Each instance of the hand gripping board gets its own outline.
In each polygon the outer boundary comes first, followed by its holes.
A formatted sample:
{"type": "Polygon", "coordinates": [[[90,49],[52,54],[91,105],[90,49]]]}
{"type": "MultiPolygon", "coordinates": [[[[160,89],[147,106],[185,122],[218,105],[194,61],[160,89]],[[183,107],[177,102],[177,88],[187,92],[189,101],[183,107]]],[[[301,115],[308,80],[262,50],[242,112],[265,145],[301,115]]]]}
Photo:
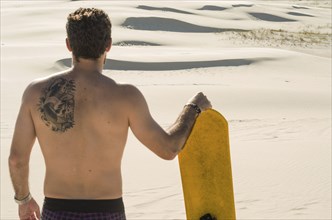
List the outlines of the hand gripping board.
{"type": "Polygon", "coordinates": [[[178,156],[182,182],[187,219],[193,220],[206,219],[215,219],[220,220],[236,218],[235,211],[231,164],[228,130],[228,124],[225,118],[218,112],[212,109],[202,112],[197,119],[184,148],[178,156]]]}

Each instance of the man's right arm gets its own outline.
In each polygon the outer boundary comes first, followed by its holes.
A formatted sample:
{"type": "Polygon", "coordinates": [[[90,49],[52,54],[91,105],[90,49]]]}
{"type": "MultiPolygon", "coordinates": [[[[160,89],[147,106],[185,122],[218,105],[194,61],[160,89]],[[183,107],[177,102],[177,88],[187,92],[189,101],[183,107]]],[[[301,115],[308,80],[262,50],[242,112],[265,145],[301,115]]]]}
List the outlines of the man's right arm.
{"type": "MultiPolygon", "coordinates": [[[[191,105],[186,105],[173,125],[166,131],[153,119],[150,113],[145,99],[141,92],[136,88],[132,86],[128,90],[128,94],[130,98],[129,115],[129,125],[134,134],[138,139],[142,143],[161,158],[168,160],[174,159],[177,154],[181,151],[189,135],[198,115],[197,111],[191,105]]],[[[199,93],[189,100],[189,102],[198,106],[201,111],[211,108],[211,105],[209,101],[203,93],[199,93]]]]}
{"type": "Polygon", "coordinates": [[[20,219],[39,219],[40,215],[39,207],[35,200],[31,197],[28,183],[30,154],[36,138],[36,134],[34,124],[32,119],[31,114],[30,108],[33,102],[32,86],[29,86],[26,90],[24,94],[22,99],[22,103],[20,109],[17,119],[10,152],[10,155],[8,159],[9,165],[9,170],[15,193],[15,198],[19,203],[19,215],[20,219]]]}

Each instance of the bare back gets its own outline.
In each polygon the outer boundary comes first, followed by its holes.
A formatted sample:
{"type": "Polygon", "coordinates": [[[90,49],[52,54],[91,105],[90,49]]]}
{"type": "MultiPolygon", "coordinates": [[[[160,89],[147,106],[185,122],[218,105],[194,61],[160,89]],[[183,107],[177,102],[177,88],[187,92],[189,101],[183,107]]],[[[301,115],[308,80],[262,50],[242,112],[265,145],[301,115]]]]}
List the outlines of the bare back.
{"type": "MultiPolygon", "coordinates": [[[[65,73],[57,74],[42,80],[38,80],[29,85],[22,98],[22,103],[16,124],[10,155],[11,173],[15,189],[22,197],[29,192],[27,181],[28,177],[26,170],[20,171],[21,164],[28,164],[31,151],[35,138],[39,141],[46,165],[46,173],[44,187],[44,193],[46,197],[70,199],[113,199],[122,197],[121,162],[129,128],[140,142],[161,158],[168,160],[174,159],[184,144],[194,123],[197,113],[194,109],[187,105],[183,110],[176,121],[167,132],[152,118],[143,94],[135,87],[131,85],[121,85],[97,71],[89,70],[86,65],[84,68],[77,67],[65,73]],[[16,178],[23,179],[25,184],[20,184],[16,178]],[[19,178],[21,174],[24,178],[19,178]]],[[[189,101],[205,108],[209,108],[211,104],[202,93],[199,93],[189,101]]],[[[90,62],[86,61],[82,66],[90,62]]]]}
{"type": "Polygon", "coordinates": [[[53,76],[34,85],[32,99],[35,105],[31,112],[36,134],[44,156],[46,165],[46,172],[44,188],[45,196],[56,198],[81,199],[107,199],[118,198],[122,196],[121,169],[121,161],[127,137],[129,123],[126,86],[117,84],[112,80],[99,73],[87,75],[74,72],[70,72],[53,76]]]}

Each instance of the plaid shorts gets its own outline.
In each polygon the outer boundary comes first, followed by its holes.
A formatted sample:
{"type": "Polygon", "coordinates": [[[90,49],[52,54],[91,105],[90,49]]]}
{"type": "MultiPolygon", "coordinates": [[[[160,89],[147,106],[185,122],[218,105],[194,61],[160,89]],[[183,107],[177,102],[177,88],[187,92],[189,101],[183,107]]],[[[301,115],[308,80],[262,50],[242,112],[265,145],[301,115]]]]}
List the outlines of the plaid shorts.
{"type": "Polygon", "coordinates": [[[51,211],[44,208],[42,212],[41,219],[42,220],[126,220],[126,217],[124,212],[102,212],[82,213],[78,212],[58,211],[51,211]]]}
{"type": "Polygon", "coordinates": [[[122,198],[117,199],[103,200],[80,200],[62,199],[48,198],[46,197],[44,201],[43,210],[41,216],[41,220],[124,220],[126,219],[123,201],[122,202],[122,198]]]}

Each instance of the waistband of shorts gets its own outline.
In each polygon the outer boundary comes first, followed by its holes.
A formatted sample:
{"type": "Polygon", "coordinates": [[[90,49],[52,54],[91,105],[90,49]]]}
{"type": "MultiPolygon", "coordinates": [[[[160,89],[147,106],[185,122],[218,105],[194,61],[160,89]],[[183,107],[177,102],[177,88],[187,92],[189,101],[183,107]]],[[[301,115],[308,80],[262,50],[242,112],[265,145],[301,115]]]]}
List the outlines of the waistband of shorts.
{"type": "Polygon", "coordinates": [[[62,199],[45,197],[43,207],[48,210],[53,211],[57,211],[80,212],[124,212],[124,206],[122,197],[117,199],[96,200],[76,199],[62,199]]]}

